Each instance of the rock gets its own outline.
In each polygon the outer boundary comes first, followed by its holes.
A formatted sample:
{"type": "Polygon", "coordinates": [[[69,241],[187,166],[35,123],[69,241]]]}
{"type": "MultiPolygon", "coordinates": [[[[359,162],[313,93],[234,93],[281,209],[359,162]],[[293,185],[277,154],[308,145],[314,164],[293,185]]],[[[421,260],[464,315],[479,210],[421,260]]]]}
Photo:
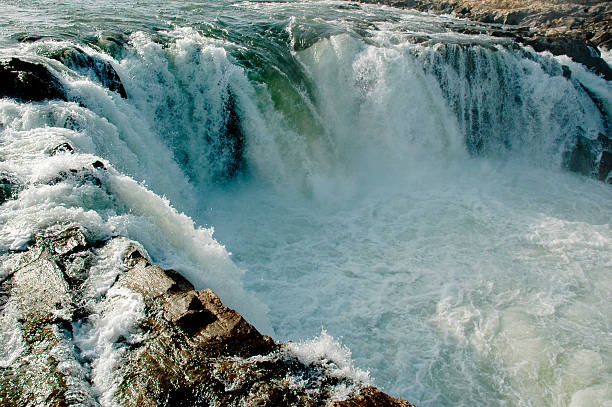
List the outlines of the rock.
{"type": "Polygon", "coordinates": [[[112,56],[117,60],[122,59],[126,52],[126,46],[129,42],[129,36],[125,34],[121,33],[118,33],[110,35],[109,34],[97,37],[95,42],[91,44],[91,45],[100,49],[108,54],[112,56]]]}
{"type": "Polygon", "coordinates": [[[612,183],[612,152],[608,151],[603,151],[600,160],[599,165],[598,178],[603,181],[610,183],[612,183]]]}
{"type": "Polygon", "coordinates": [[[567,79],[571,79],[571,71],[569,67],[565,65],[563,65],[561,66],[562,70],[562,76],[566,78],[567,79]]]}
{"type": "Polygon", "coordinates": [[[214,179],[223,180],[234,177],[238,173],[244,168],[244,157],[245,137],[241,128],[241,119],[237,107],[235,96],[228,87],[224,111],[225,115],[225,122],[222,129],[220,129],[218,138],[208,138],[207,142],[211,145],[211,151],[209,158],[213,171],[214,179]]]}
{"type": "Polygon", "coordinates": [[[64,226],[56,225],[37,235],[26,252],[9,254],[13,268],[0,285],[2,304],[0,311],[0,344],[12,360],[0,366],[0,402],[3,406],[84,405],[112,404],[122,406],[186,406],[209,405],[236,406],[412,406],[405,401],[392,398],[376,389],[329,371],[329,361],[323,359],[306,365],[287,346],[261,334],[237,312],[225,306],[211,290],[195,290],[192,284],[176,272],[153,265],[138,244],[119,237],[102,242],[89,241],[86,230],[74,225],[64,226]],[[336,386],[353,389],[353,395],[343,401],[331,400],[336,386]],[[110,258],[123,258],[122,264],[112,264],[110,258]]]}
{"type": "Polygon", "coordinates": [[[11,174],[2,172],[4,173],[0,173],[0,205],[8,200],[16,198],[17,195],[21,188],[16,178],[11,174]]]}
{"type": "Polygon", "coordinates": [[[12,59],[0,61],[0,97],[7,97],[17,99],[24,102],[42,101],[48,99],[54,99],[67,100],[63,87],[57,77],[45,66],[41,64],[25,61],[18,58],[10,58],[12,59]]]}
{"type": "Polygon", "coordinates": [[[68,143],[64,142],[50,149],[49,149],[47,153],[51,156],[53,156],[59,153],[65,152],[72,153],[74,152],[74,148],[68,143]]]}
{"type": "Polygon", "coordinates": [[[105,169],[104,165],[99,161],[92,163],[93,171],[89,168],[84,167],[79,169],[73,168],[66,171],[60,171],[52,178],[45,182],[50,185],[54,185],[69,179],[73,180],[78,186],[88,184],[100,187],[104,184],[95,170],[100,169],[105,169]]]}
{"type": "Polygon", "coordinates": [[[567,160],[567,168],[572,171],[585,175],[591,175],[595,168],[596,158],[593,146],[593,142],[589,139],[583,136],[579,136],[574,147],[569,154],[567,160]]]}
{"type": "Polygon", "coordinates": [[[352,398],[344,401],[335,401],[329,404],[328,407],[414,407],[414,405],[404,400],[393,398],[374,387],[367,387],[352,398]]]}
{"type": "Polygon", "coordinates": [[[519,37],[515,40],[521,44],[533,47],[536,52],[548,51],[555,55],[567,55],[576,62],[581,63],[586,66],[594,72],[602,76],[607,80],[612,80],[612,70],[604,60],[600,56],[599,52],[588,43],[576,39],[559,37],[537,37],[529,38],[519,37]]]}
{"type": "Polygon", "coordinates": [[[596,139],[592,139],[582,136],[578,137],[575,144],[570,151],[565,154],[565,165],[569,170],[583,174],[595,177],[603,181],[609,180],[609,176],[612,169],[612,140],[600,133],[596,139]]]}
{"type": "Polygon", "coordinates": [[[99,83],[108,89],[119,94],[123,98],[128,98],[125,89],[118,74],[110,62],[96,56],[92,56],[88,54],[82,49],[75,46],[72,46],[67,48],[50,53],[48,56],[61,62],[67,67],[82,74],[99,83]]]}

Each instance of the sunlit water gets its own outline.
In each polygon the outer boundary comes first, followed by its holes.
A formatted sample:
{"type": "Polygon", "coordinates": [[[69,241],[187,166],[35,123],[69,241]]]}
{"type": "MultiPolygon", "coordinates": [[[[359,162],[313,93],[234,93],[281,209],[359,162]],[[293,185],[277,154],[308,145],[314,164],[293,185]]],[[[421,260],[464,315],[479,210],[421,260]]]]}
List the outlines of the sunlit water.
{"type": "Polygon", "coordinates": [[[369,370],[377,386],[420,405],[599,406],[612,404],[612,230],[612,190],[608,184],[563,170],[563,154],[578,134],[591,138],[607,131],[612,86],[568,59],[542,55],[509,44],[509,40],[456,34],[453,29],[470,23],[375,6],[360,6],[345,2],[215,2],[62,3],[11,2],[1,25],[3,56],[22,55],[60,67],[43,56],[71,41],[80,45],[123,32],[129,42],[111,57],[92,45],[87,51],[113,62],[130,97],[124,101],[82,75],[65,76],[65,84],[79,104],[59,102],[25,104],[1,100],[2,145],[0,169],[18,174],[29,188],[0,208],[2,250],[22,248],[35,231],[61,220],[82,223],[95,239],[121,234],[141,242],[157,263],[180,270],[200,288],[209,287],[263,330],[281,340],[306,340],[326,331],[351,349],[356,366],[369,370]],[[207,142],[218,137],[230,92],[235,101],[246,140],[246,171],[230,181],[220,181],[207,142]],[[43,183],[58,171],[87,165],[100,156],[111,168],[103,179],[105,191],[70,180],[51,186],[43,183]],[[48,157],[42,151],[67,139],[80,154],[48,157]],[[602,112],[580,86],[585,86],[602,100],[602,112]],[[561,63],[571,66],[572,81],[562,77],[561,63]],[[40,41],[19,44],[27,35],[40,41]]]}

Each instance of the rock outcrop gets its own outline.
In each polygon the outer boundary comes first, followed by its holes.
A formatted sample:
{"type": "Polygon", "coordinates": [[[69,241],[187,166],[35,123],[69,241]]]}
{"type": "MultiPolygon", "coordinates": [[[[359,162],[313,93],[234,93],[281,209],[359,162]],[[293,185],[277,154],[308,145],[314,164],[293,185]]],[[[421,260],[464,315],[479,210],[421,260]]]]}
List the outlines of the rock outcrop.
{"type": "Polygon", "coordinates": [[[16,99],[25,102],[41,101],[48,99],[54,99],[67,100],[62,84],[56,76],[45,65],[31,62],[16,58],[11,58],[7,60],[0,61],[0,97],[7,97],[16,99]]]}
{"type": "Polygon", "coordinates": [[[555,55],[568,55],[576,61],[585,65],[608,80],[612,80],[612,69],[600,58],[600,54],[596,47],[612,49],[612,3],[603,1],[591,0],[580,1],[572,0],[553,1],[549,0],[488,0],[484,1],[474,0],[359,0],[366,3],[375,3],[436,13],[453,14],[463,18],[484,23],[500,25],[486,29],[492,35],[514,37],[518,43],[531,46],[537,51],[549,51],[555,55]]]}
{"type": "Polygon", "coordinates": [[[612,140],[600,133],[596,139],[591,139],[584,137],[578,137],[573,148],[565,154],[565,160],[566,166],[569,170],[596,178],[608,183],[612,183],[612,140]]]}
{"type": "Polygon", "coordinates": [[[125,89],[118,74],[110,62],[101,58],[90,55],[80,48],[75,46],[71,46],[50,53],[48,56],[61,62],[67,67],[88,77],[110,90],[118,93],[123,98],[128,98],[125,89]]]}
{"type": "MultiPolygon", "coordinates": [[[[68,101],[68,96],[57,72],[42,62],[34,62],[14,57],[0,61],[0,97],[8,97],[24,102],[38,102],[46,100],[59,100],[68,101]]],[[[101,58],[93,57],[77,47],[70,47],[49,54],[48,57],[60,61],[67,67],[99,83],[111,91],[118,93],[123,99],[128,97],[118,74],[110,63],[101,58]]]]}
{"type": "Polygon", "coordinates": [[[56,225],[37,235],[27,251],[4,255],[0,289],[0,406],[116,405],[125,406],[393,406],[412,406],[408,402],[393,398],[376,389],[338,372],[332,360],[322,359],[305,363],[287,346],[261,334],[238,313],[226,307],[211,290],[197,290],[178,273],[152,265],[145,251],[136,243],[120,237],[101,242],[91,242],[82,228],[72,225],[56,225]]]}

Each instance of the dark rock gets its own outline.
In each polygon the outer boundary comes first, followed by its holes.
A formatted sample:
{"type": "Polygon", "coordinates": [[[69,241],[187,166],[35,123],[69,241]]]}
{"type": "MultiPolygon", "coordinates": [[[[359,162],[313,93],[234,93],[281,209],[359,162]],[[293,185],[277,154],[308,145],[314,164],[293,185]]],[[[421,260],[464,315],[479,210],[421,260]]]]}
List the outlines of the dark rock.
{"type": "Polygon", "coordinates": [[[225,122],[218,138],[213,139],[209,137],[207,141],[211,146],[211,154],[209,159],[216,169],[213,175],[218,180],[223,180],[231,178],[244,169],[244,159],[245,137],[241,128],[241,119],[238,111],[235,96],[228,88],[228,94],[225,106],[225,122]]]}
{"type": "Polygon", "coordinates": [[[21,189],[21,186],[17,180],[13,175],[6,173],[0,173],[0,205],[8,200],[16,198],[18,193],[21,189]]]}
{"type": "Polygon", "coordinates": [[[593,141],[583,136],[579,136],[574,147],[569,153],[566,160],[568,169],[575,172],[585,175],[590,175],[595,171],[596,155],[593,145],[593,141]]]}
{"type": "Polygon", "coordinates": [[[115,34],[111,34],[103,35],[97,38],[95,42],[91,44],[91,45],[100,49],[110,55],[119,60],[123,57],[126,51],[126,47],[129,42],[129,36],[120,32],[115,34]]]}
{"type": "Polygon", "coordinates": [[[106,168],[104,164],[100,161],[98,160],[93,163],[92,164],[93,167],[97,169],[102,169],[106,170],[106,168]]]}
{"type": "Polygon", "coordinates": [[[51,53],[48,56],[61,62],[69,68],[82,74],[99,83],[108,89],[119,94],[123,98],[128,98],[125,89],[118,74],[111,63],[101,58],[89,55],[83,50],[74,46],[51,53]]]}
{"type": "Polygon", "coordinates": [[[612,177],[608,178],[611,174],[612,170],[612,152],[608,151],[603,151],[600,158],[598,174],[598,178],[603,181],[608,181],[606,182],[612,183],[612,177]]]}
{"type": "Polygon", "coordinates": [[[8,60],[0,61],[0,97],[7,97],[16,99],[25,102],[42,101],[48,99],[54,99],[67,100],[63,87],[57,77],[45,66],[41,64],[26,61],[16,58],[12,58],[8,60]]]}
{"type": "Polygon", "coordinates": [[[548,51],[555,55],[567,55],[576,62],[581,63],[586,66],[594,72],[602,76],[608,80],[612,80],[612,70],[593,47],[583,41],[568,38],[558,37],[538,37],[530,38],[520,37],[515,40],[524,45],[532,46],[536,52],[548,51]]]}
{"type": "Polygon", "coordinates": [[[64,142],[50,149],[47,153],[51,156],[57,155],[55,154],[66,152],[73,153],[74,151],[73,147],[68,143],[64,142]]]}
{"type": "Polygon", "coordinates": [[[575,144],[571,150],[565,154],[565,160],[566,166],[569,170],[597,178],[603,181],[607,181],[612,169],[612,140],[600,133],[596,139],[590,139],[582,136],[578,137],[575,144]]]}
{"type": "MultiPolygon", "coordinates": [[[[58,172],[55,176],[47,181],[47,184],[51,185],[55,185],[70,179],[74,180],[77,185],[81,186],[87,184],[93,185],[99,187],[103,185],[102,181],[97,174],[96,174],[89,168],[84,168],[76,169],[72,168],[67,171],[62,171],[58,172]]],[[[95,168],[101,168],[99,167],[94,167],[95,168]]]]}
{"type": "Polygon", "coordinates": [[[571,71],[569,67],[565,65],[561,65],[562,71],[563,78],[564,77],[568,79],[571,79],[571,71]]]}

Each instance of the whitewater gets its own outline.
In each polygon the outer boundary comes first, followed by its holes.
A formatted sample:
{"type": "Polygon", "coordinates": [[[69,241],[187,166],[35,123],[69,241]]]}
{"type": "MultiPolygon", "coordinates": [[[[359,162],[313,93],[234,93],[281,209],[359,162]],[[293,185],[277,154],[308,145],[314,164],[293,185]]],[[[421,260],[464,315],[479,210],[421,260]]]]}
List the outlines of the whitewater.
{"type": "MultiPolygon", "coordinates": [[[[60,77],[70,101],[23,102],[0,98],[0,172],[13,174],[25,187],[15,199],[0,205],[0,259],[26,247],[37,232],[55,224],[81,224],[93,241],[120,235],[141,243],[156,264],[179,271],[199,289],[210,288],[264,333],[303,345],[295,352],[336,353],[352,370],[391,394],[423,406],[612,406],[612,188],[608,182],[567,170],[568,153],[578,138],[611,137],[612,84],[571,60],[517,45],[509,39],[460,33],[473,23],[455,18],[342,1],[232,2],[142,1],[130,6],[120,2],[0,2],[6,15],[0,19],[0,58],[17,57],[48,66],[60,77]],[[91,67],[69,66],[53,57],[63,50],[75,46],[116,69],[128,98],[105,88],[91,67]],[[106,169],[95,172],[103,187],[69,177],[50,183],[60,173],[87,167],[99,159],[106,169]],[[67,142],[75,149],[50,155],[50,149],[67,142]]],[[[0,368],[11,363],[21,346],[11,331],[12,321],[0,321],[0,368]]],[[[141,304],[126,302],[116,312],[131,315],[141,304]]],[[[11,264],[0,266],[0,280],[10,273],[11,264]]],[[[110,279],[101,272],[100,288],[110,279]]]]}

